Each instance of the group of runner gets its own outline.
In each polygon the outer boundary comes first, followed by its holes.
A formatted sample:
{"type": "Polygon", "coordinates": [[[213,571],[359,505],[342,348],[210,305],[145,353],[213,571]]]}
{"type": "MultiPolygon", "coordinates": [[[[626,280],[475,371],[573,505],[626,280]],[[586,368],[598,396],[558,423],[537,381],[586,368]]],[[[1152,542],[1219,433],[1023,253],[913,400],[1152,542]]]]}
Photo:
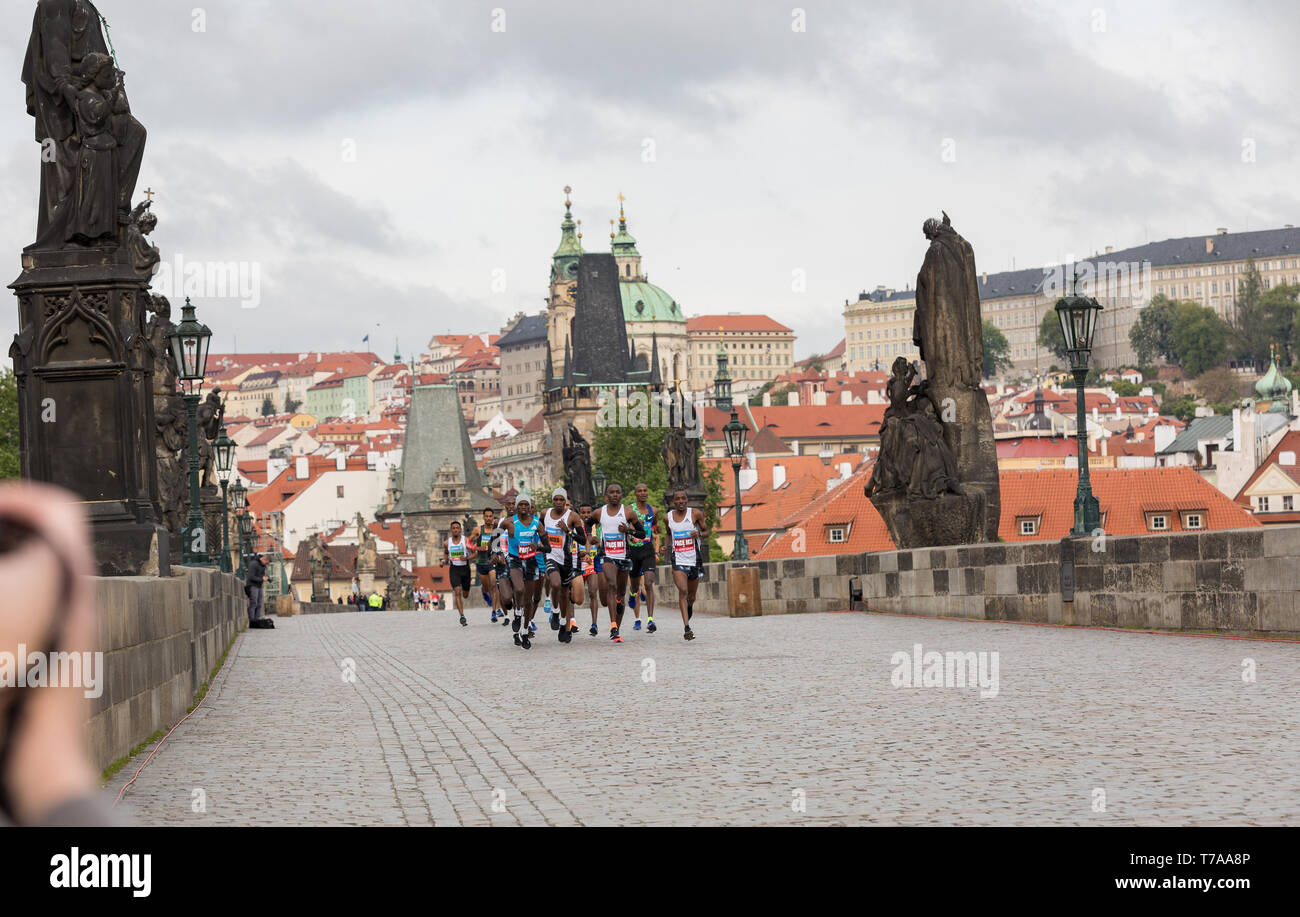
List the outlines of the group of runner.
{"type": "Polygon", "coordinates": [[[598,509],[586,504],[573,507],[563,487],[551,494],[551,505],[539,515],[528,493],[518,494],[499,519],[494,509],[485,509],[480,523],[466,536],[459,522],[452,522],[445,544],[444,563],[449,566],[455,606],[461,625],[468,626],[464,608],[471,591],[470,566],[475,566],[485,604],[491,606],[491,621],[511,626],[514,644],[527,650],[538,629],[534,619],[543,602],[550,609],[549,622],[561,643],[570,643],[578,630],[576,611],[589,603],[591,615],[590,636],[599,636],[599,606],[608,610],[610,640],[619,644],[626,606],[634,610],[634,631],[643,629],[636,596],[643,593],[647,632],[656,633],[654,579],[661,543],[667,545],[686,641],[695,639],[691,624],[697,587],[707,560],[708,526],[701,510],[689,506],[685,489],[671,493],[672,508],[661,515],[650,502],[646,484],[635,485],[633,503],[624,506],[622,486],[611,482],[598,509]]]}

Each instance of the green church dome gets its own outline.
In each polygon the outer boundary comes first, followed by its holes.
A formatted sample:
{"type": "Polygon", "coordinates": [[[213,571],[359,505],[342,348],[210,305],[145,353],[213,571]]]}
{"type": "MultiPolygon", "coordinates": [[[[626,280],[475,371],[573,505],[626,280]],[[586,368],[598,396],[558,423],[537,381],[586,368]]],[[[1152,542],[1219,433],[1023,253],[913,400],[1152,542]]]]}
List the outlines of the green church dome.
{"type": "Polygon", "coordinates": [[[629,322],[670,322],[685,323],[685,317],[681,307],[670,295],[657,286],[646,281],[623,281],[619,285],[625,319],[629,322]]]}

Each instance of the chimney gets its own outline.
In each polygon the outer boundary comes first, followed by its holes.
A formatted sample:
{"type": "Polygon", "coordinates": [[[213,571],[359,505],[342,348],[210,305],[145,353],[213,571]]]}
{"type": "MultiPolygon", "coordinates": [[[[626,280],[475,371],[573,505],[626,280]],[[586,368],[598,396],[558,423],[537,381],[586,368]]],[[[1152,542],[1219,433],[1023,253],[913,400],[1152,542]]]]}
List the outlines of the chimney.
{"type": "Polygon", "coordinates": [[[762,407],[771,407],[771,397],[770,392],[765,392],[762,396],[762,407]]]}
{"type": "Polygon", "coordinates": [[[1158,453],[1168,446],[1177,435],[1177,431],[1172,425],[1166,424],[1162,424],[1154,427],[1154,433],[1155,451],[1158,453]]]}
{"type": "Polygon", "coordinates": [[[850,391],[844,388],[840,393],[840,403],[843,405],[847,405],[852,404],[852,396],[850,391]]]}
{"type": "Polygon", "coordinates": [[[1219,227],[1216,232],[1220,235],[1226,235],[1229,230],[1225,227],[1219,227]]]}
{"type": "Polygon", "coordinates": [[[799,447],[799,443],[798,439],[795,439],[790,442],[789,446],[792,452],[796,455],[800,455],[799,447]]]}
{"type": "Polygon", "coordinates": [[[839,464],[840,474],[840,480],[846,480],[851,474],[852,468],[850,462],[842,462],[839,464]]]}
{"type": "Polygon", "coordinates": [[[1108,456],[1108,437],[1102,436],[1100,439],[1100,452],[1101,456],[1108,456]]]}
{"type": "Polygon", "coordinates": [[[1243,452],[1243,423],[1242,412],[1239,407],[1232,408],[1232,432],[1234,447],[1234,451],[1243,452]]]}
{"type": "Polygon", "coordinates": [[[773,465],[773,478],[772,489],[775,490],[780,488],[786,481],[786,470],[783,465],[777,463],[773,465]]]}
{"type": "Polygon", "coordinates": [[[1105,248],[1105,254],[1109,254],[1113,252],[1113,246],[1109,245],[1108,244],[1105,248]]]}
{"type": "Polygon", "coordinates": [[[790,391],[788,398],[788,406],[799,406],[799,393],[796,391],[790,391]]]}
{"type": "Polygon", "coordinates": [[[337,471],[342,471],[346,470],[346,455],[340,451],[336,456],[335,466],[337,471]]]}
{"type": "Polygon", "coordinates": [[[310,476],[309,467],[309,461],[307,456],[298,456],[295,462],[295,480],[308,480],[310,476]]]}
{"type": "Polygon", "coordinates": [[[1092,415],[1092,419],[1096,422],[1099,418],[1098,411],[1098,407],[1094,406],[1091,413],[1092,415]]]}
{"type": "Polygon", "coordinates": [[[818,391],[813,393],[812,398],[812,406],[825,406],[827,403],[827,396],[825,391],[818,391]]]}
{"type": "Polygon", "coordinates": [[[1214,242],[1212,238],[1208,237],[1205,240],[1205,250],[1206,254],[1211,254],[1214,250],[1214,242]]]}
{"type": "Polygon", "coordinates": [[[740,470],[739,475],[739,479],[740,491],[743,492],[753,487],[757,481],[758,474],[757,470],[751,467],[745,467],[740,470]]]}
{"type": "Polygon", "coordinates": [[[983,271],[981,279],[981,284],[986,285],[988,277],[987,271],[983,271]]]}

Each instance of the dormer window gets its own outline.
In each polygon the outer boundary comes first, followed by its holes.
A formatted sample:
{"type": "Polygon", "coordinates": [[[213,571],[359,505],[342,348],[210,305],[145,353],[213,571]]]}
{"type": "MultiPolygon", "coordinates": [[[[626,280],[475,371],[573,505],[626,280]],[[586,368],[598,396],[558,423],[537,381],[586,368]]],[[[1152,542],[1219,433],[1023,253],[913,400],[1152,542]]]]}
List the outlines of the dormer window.
{"type": "Polygon", "coordinates": [[[1162,531],[1167,531],[1169,528],[1169,515],[1166,513],[1151,513],[1147,515],[1148,529],[1153,532],[1162,531]]]}
{"type": "Polygon", "coordinates": [[[827,539],[828,543],[844,543],[847,539],[847,535],[846,528],[842,526],[834,526],[827,529],[827,539]]]}
{"type": "Polygon", "coordinates": [[[1021,517],[1017,518],[1018,533],[1022,536],[1032,536],[1038,534],[1039,526],[1039,517],[1021,517]]]}
{"type": "Polygon", "coordinates": [[[1205,516],[1203,512],[1199,511],[1184,512],[1182,522],[1183,528],[1188,530],[1203,529],[1205,516]]]}

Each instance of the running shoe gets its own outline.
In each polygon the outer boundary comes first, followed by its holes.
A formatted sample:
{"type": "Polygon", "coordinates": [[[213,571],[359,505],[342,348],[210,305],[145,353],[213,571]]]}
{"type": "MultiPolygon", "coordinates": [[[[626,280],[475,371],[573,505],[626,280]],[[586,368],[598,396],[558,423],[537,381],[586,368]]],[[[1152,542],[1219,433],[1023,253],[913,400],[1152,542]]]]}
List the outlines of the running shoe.
{"type": "Polygon", "coordinates": [[[649,633],[655,633],[657,629],[656,625],[651,618],[647,623],[647,628],[646,628],[649,633]]]}
{"type": "Polygon", "coordinates": [[[521,644],[524,649],[531,649],[530,635],[525,632],[521,637],[521,644]]]}
{"type": "Polygon", "coordinates": [[[636,631],[640,631],[642,623],[640,619],[635,619],[633,630],[636,631]]]}
{"type": "Polygon", "coordinates": [[[637,607],[637,596],[630,596],[628,603],[628,607],[635,611],[637,607]]]}
{"type": "Polygon", "coordinates": [[[537,625],[536,625],[535,621],[529,623],[528,628],[530,633],[536,633],[537,629],[537,625]]]}
{"type": "Polygon", "coordinates": [[[617,625],[611,629],[610,636],[611,641],[615,643],[623,642],[621,637],[617,625]]]}
{"type": "Polygon", "coordinates": [[[499,613],[500,624],[501,623],[503,627],[509,624],[508,615],[504,611],[499,613]]]}
{"type": "Polygon", "coordinates": [[[553,611],[550,616],[550,626],[553,631],[558,631],[560,628],[560,621],[558,612],[553,611]]]}
{"type": "Polygon", "coordinates": [[[521,636],[517,632],[513,636],[514,644],[517,646],[522,646],[521,636]]]}
{"type": "Polygon", "coordinates": [[[460,615],[459,622],[462,626],[467,626],[467,621],[464,615],[460,615]]]}
{"type": "Polygon", "coordinates": [[[558,634],[557,634],[559,642],[564,643],[569,643],[572,637],[572,633],[568,626],[566,625],[558,629],[558,634]]]}
{"type": "Polygon", "coordinates": [[[515,615],[512,620],[511,625],[514,632],[519,633],[522,621],[522,617],[518,615],[515,615]]]}
{"type": "Polygon", "coordinates": [[[491,623],[496,623],[498,617],[497,612],[493,611],[491,614],[491,623]]]}
{"type": "Polygon", "coordinates": [[[684,639],[689,641],[695,639],[695,635],[689,626],[687,626],[684,631],[684,639]]]}
{"type": "Polygon", "coordinates": [[[590,628],[589,632],[590,636],[598,636],[599,631],[597,625],[593,624],[590,628]]]}

